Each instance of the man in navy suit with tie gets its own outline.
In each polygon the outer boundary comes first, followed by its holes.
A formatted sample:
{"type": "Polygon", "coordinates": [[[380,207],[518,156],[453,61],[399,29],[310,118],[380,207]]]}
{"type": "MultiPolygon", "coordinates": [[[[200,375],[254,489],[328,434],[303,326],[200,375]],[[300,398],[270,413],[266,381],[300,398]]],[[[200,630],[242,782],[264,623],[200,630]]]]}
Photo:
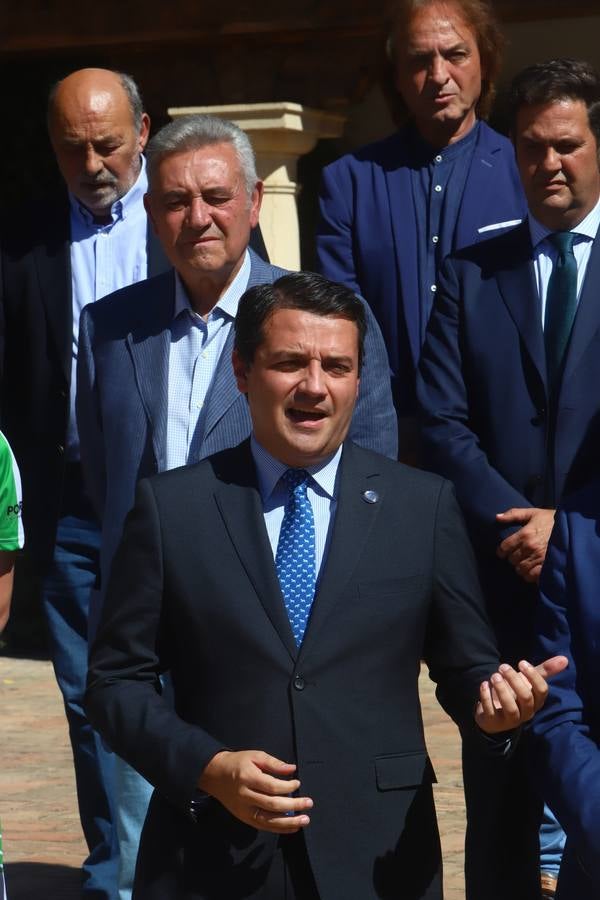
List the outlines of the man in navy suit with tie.
{"type": "Polygon", "coordinates": [[[113,566],[100,628],[91,656],[86,709],[111,746],[156,785],[142,837],[134,890],[134,900],[376,900],[383,897],[441,900],[440,849],[432,797],[433,772],[425,748],[418,690],[420,658],[427,660],[441,700],[479,752],[505,748],[507,731],[527,720],[545,699],[545,676],[561,670],[566,660],[548,660],[538,671],[525,662],[498,671],[493,639],[482,607],[472,554],[450,484],[437,477],[403,466],[346,441],[359,388],[367,309],[351,290],[309,273],[298,273],[249,289],[239,303],[232,368],[252,420],[252,438],[199,463],[142,480],[113,566]],[[160,695],[160,674],[171,671],[175,708],[160,695]]]}
{"type": "MultiPolygon", "coordinates": [[[[600,135],[600,76],[587,62],[556,60],[528,68],[515,79],[511,93],[512,127],[517,160],[529,208],[529,219],[513,231],[455,254],[445,265],[422,356],[417,393],[423,410],[423,441],[426,466],[453,480],[475,545],[484,591],[502,654],[514,660],[530,651],[537,585],[559,497],[595,477],[600,451],[600,355],[597,348],[600,331],[600,244],[597,235],[600,218],[600,176],[598,154],[600,135]]],[[[493,805],[488,794],[481,807],[482,787],[465,772],[466,792],[473,823],[472,839],[484,836],[484,822],[497,831],[497,846],[505,849],[487,865],[487,877],[480,867],[481,853],[469,855],[482,877],[492,878],[511,897],[537,896],[523,887],[533,882],[515,871],[520,887],[509,888],[507,860],[517,861],[519,850],[531,847],[514,825],[526,821],[527,773],[512,782],[493,805]],[[509,853],[510,838],[517,840],[509,853]]]]}
{"type": "Polygon", "coordinates": [[[597,687],[600,676],[598,589],[600,570],[600,484],[598,480],[567,498],[559,511],[540,581],[541,600],[536,619],[536,653],[557,652],[569,657],[569,671],[561,674],[549,693],[547,707],[535,722],[533,751],[539,782],[566,831],[567,840],[558,882],[556,900],[576,900],[600,896],[600,712],[597,696],[597,687]]]}
{"type": "Polygon", "coordinates": [[[324,170],[320,202],[321,217],[317,233],[317,252],[322,273],[353,288],[368,301],[382,329],[392,367],[394,400],[400,419],[400,450],[403,458],[414,459],[415,373],[438,281],[438,270],[448,253],[495,235],[522,220],[526,209],[510,142],[483,121],[489,113],[501,60],[503,38],[489,2],[477,0],[398,0],[388,45],[394,84],[405,125],[393,135],[342,157],[324,170]]]}
{"type": "MultiPolygon", "coordinates": [[[[148,213],[173,270],[121,291],[85,309],[81,319],[77,406],[84,472],[102,527],[101,584],[93,599],[92,628],[95,623],[126,514],[132,505],[138,478],[197,461],[217,451],[236,445],[250,433],[250,419],[246,403],[237,388],[232,367],[233,325],[239,299],[247,287],[273,281],[284,271],[266,263],[248,247],[251,230],[258,222],[262,191],[249,138],[233,124],[210,116],[193,116],[173,121],[154,136],[148,147],[149,190],[145,200],[148,213]]],[[[365,370],[351,432],[358,443],[395,457],[397,434],[385,346],[371,313],[366,311],[372,325],[367,340],[365,370]]],[[[120,819],[130,837],[121,843],[122,869],[125,845],[132,879],[139,833],[150,793],[135,772],[115,762],[120,819]]]]}

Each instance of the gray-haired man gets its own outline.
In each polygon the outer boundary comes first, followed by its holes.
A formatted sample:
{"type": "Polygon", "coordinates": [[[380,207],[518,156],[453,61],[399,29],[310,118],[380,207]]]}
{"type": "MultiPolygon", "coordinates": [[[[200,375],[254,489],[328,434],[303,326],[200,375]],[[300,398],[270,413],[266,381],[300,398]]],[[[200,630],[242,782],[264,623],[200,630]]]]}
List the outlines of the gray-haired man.
{"type": "MultiPolygon", "coordinates": [[[[275,281],[284,271],[267,264],[247,248],[252,227],[258,222],[263,187],[256,174],[253,151],[246,135],[233,124],[210,116],[193,116],[170,123],[157,134],[148,147],[149,190],[145,203],[158,237],[175,271],[119,292],[83,312],[81,328],[78,417],[85,473],[96,508],[103,523],[101,553],[102,593],[127,512],[132,507],[138,478],[196,461],[238,443],[250,434],[251,424],[246,399],[238,392],[232,368],[233,322],[240,297],[249,286],[275,281]]],[[[369,327],[361,392],[350,434],[358,444],[396,457],[396,422],[391,397],[388,359],[379,330],[369,312],[369,327]]],[[[121,839],[122,868],[129,858],[132,880],[139,833],[149,797],[149,786],[120,762],[116,771],[126,775],[117,797],[120,824],[127,824],[128,835],[121,839]]]]}

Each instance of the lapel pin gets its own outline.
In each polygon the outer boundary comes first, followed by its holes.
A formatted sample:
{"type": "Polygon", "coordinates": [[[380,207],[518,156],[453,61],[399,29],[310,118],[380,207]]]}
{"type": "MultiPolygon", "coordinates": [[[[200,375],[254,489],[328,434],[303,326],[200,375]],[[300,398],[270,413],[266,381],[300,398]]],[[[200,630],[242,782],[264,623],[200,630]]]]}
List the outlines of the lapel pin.
{"type": "Polygon", "coordinates": [[[366,490],[362,492],[362,497],[365,502],[371,504],[376,504],[379,500],[379,495],[377,491],[371,490],[366,490]]]}

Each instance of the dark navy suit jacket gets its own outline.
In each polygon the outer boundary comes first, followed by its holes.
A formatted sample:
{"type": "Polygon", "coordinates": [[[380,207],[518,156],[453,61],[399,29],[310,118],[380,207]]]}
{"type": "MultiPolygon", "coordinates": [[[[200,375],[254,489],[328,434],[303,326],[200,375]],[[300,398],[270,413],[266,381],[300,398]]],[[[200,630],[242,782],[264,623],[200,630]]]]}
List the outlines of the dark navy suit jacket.
{"type": "MultiPolygon", "coordinates": [[[[414,393],[413,372],[419,358],[423,336],[420,332],[419,296],[420,286],[417,268],[417,225],[414,207],[408,153],[409,142],[406,128],[385,139],[343,157],[324,169],[320,202],[321,218],[317,233],[317,250],[321,271],[329,278],[346,284],[366,299],[380,324],[389,354],[393,377],[410,378],[411,384],[393,382],[394,397],[402,409],[404,399],[414,393]],[[402,359],[403,348],[410,351],[410,360],[402,359]]],[[[463,248],[498,232],[492,226],[522,219],[527,212],[510,142],[482,122],[456,225],[456,249],[463,248]]]]}
{"type": "Polygon", "coordinates": [[[566,357],[554,422],[549,414],[544,344],[539,300],[535,282],[529,226],[525,223],[512,231],[467,249],[446,261],[422,354],[417,383],[418,397],[423,413],[423,454],[425,465],[453,481],[477,551],[491,613],[497,628],[502,652],[524,654],[530,649],[519,642],[515,623],[521,623],[520,637],[530,634],[534,595],[506,562],[496,559],[496,548],[508,532],[497,524],[494,515],[511,507],[554,506],[563,493],[584,484],[597,474],[600,455],[600,262],[600,241],[594,242],[566,357]]]}
{"type": "Polygon", "coordinates": [[[551,680],[548,701],[533,721],[535,763],[544,794],[567,834],[567,844],[561,870],[558,900],[578,900],[600,896],[600,694],[598,688],[600,681],[600,482],[596,481],[592,486],[571,496],[559,513],[549,548],[541,579],[541,595],[536,624],[536,657],[541,659],[557,654],[565,654],[569,659],[569,668],[551,680]]]}
{"type": "MultiPolygon", "coordinates": [[[[126,288],[85,307],[81,316],[78,367],[77,411],[82,463],[88,488],[102,525],[101,573],[104,585],[127,513],[133,505],[137,480],[166,469],[167,398],[170,327],[173,315],[175,288],[174,271],[126,288]]],[[[369,311],[364,368],[350,434],[357,443],[395,459],[397,452],[397,424],[391,396],[388,361],[383,340],[373,315],[369,311]]],[[[199,459],[238,444],[250,434],[251,422],[246,399],[238,390],[231,363],[233,328],[224,347],[205,403],[206,409],[199,459]]],[[[251,269],[248,286],[273,282],[286,271],[266,263],[251,250],[251,269]]],[[[92,601],[92,631],[98,599],[97,595],[92,601]]]]}
{"type": "MultiPolygon", "coordinates": [[[[27,550],[39,570],[44,571],[52,558],[61,501],[65,466],[64,448],[69,415],[73,328],[69,205],[67,192],[63,188],[38,202],[34,210],[25,210],[20,219],[3,226],[0,283],[0,354],[2,358],[1,411],[2,427],[10,442],[20,467],[24,498],[24,522],[27,539],[27,550]]],[[[147,230],[148,276],[166,271],[169,264],[152,229],[147,230]]]]}
{"type": "Polygon", "coordinates": [[[482,606],[472,554],[450,484],[345,443],[340,468],[338,505],[329,546],[303,643],[296,647],[278,583],[248,443],[141,483],[112,572],[101,628],[91,656],[86,709],[91,720],[115,751],[156,786],[143,830],[135,884],[144,900],[257,900],[265,895],[264,887],[279,838],[243,825],[211,797],[198,806],[196,825],[187,814],[200,772],[219,749],[256,747],[297,764],[304,792],[316,801],[304,839],[321,900],[378,900],[395,897],[442,900],[440,852],[431,788],[433,773],[425,748],[417,682],[421,658],[426,659],[441,702],[471,739],[477,738],[472,714],[480,683],[498,665],[494,642],[482,606]],[[169,668],[175,693],[175,709],[157,693],[159,673],[169,668]],[[377,490],[377,503],[364,502],[365,490],[377,490]]]}

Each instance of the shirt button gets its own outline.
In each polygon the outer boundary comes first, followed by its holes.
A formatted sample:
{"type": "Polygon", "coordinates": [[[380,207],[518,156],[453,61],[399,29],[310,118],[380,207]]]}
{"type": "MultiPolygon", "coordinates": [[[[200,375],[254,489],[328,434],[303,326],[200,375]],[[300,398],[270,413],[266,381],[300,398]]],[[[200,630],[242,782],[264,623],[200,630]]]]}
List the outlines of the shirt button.
{"type": "Polygon", "coordinates": [[[300,691],[304,690],[305,686],[305,682],[304,678],[300,675],[296,675],[294,678],[293,685],[295,690],[300,691]]]}
{"type": "Polygon", "coordinates": [[[208,357],[208,353],[205,351],[203,351],[201,355],[202,357],[202,358],[206,359],[208,357]]]}
{"type": "Polygon", "coordinates": [[[432,242],[435,244],[437,244],[439,240],[439,237],[436,235],[435,234],[432,238],[432,242]]]}
{"type": "Polygon", "coordinates": [[[436,185],[434,189],[436,193],[437,192],[438,193],[442,191],[442,186],[440,185],[436,185]]]}
{"type": "Polygon", "coordinates": [[[442,156],[438,154],[438,155],[435,156],[435,163],[439,163],[442,162],[442,156]]]}

